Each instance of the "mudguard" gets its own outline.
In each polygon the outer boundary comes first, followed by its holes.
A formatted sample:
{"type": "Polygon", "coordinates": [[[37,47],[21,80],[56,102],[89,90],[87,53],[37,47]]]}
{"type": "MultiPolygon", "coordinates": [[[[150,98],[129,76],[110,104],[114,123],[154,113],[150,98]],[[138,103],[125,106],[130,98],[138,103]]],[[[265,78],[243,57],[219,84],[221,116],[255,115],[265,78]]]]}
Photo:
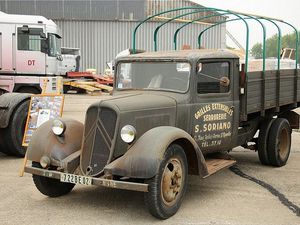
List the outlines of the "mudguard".
{"type": "MultiPolygon", "coordinates": [[[[78,121],[70,119],[60,119],[65,123],[66,127],[65,132],[62,137],[57,136],[53,133],[51,128],[52,126],[53,120],[50,120],[44,123],[34,132],[28,147],[27,152],[27,156],[28,160],[35,162],[40,162],[40,160],[44,155],[50,159],[51,165],[56,166],[63,167],[64,164],[62,162],[71,155],[78,152],[81,148],[82,139],[83,135],[83,129],[84,127],[82,123],[78,121]]],[[[75,154],[78,159],[78,165],[79,163],[79,154],[75,154]]]]}
{"type": "Polygon", "coordinates": [[[197,170],[195,174],[205,177],[208,173],[203,155],[197,144],[189,134],[183,130],[175,127],[166,126],[162,126],[151,129],[144,134],[133,144],[123,156],[110,163],[103,169],[106,176],[115,175],[124,177],[148,179],[155,176],[158,172],[160,164],[163,159],[166,150],[170,144],[175,143],[179,144],[182,146],[186,153],[189,165],[193,164],[197,170]]]}
{"type": "Polygon", "coordinates": [[[7,93],[0,96],[0,128],[4,128],[8,127],[11,115],[12,115],[18,105],[24,101],[29,100],[31,96],[30,94],[18,93],[7,93]]]}

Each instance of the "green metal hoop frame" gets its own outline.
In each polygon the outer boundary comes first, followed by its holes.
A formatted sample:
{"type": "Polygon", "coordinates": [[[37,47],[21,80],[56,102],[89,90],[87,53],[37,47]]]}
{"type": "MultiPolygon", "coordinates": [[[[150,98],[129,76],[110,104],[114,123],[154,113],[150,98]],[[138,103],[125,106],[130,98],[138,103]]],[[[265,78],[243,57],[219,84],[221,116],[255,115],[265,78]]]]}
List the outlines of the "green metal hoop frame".
{"type": "Polygon", "coordinates": [[[296,51],[295,55],[296,63],[296,70],[299,56],[298,52],[299,38],[299,34],[297,30],[294,26],[287,22],[280,20],[267,17],[258,16],[254,15],[215,8],[195,6],[190,7],[176,8],[158,13],[154,15],[150,16],[139,23],[135,28],[133,32],[133,39],[132,41],[133,53],[136,53],[136,36],[138,28],[143,24],[151,19],[164,14],[172,12],[176,12],[186,10],[195,10],[190,12],[184,13],[169,19],[158,26],[157,27],[154,32],[154,50],[157,51],[157,36],[159,29],[170,22],[185,16],[201,12],[216,12],[215,14],[204,16],[188,22],[178,28],[175,32],[173,38],[174,49],[177,50],[177,40],[178,32],[183,28],[193,23],[201,21],[205,19],[220,16],[228,15],[232,15],[237,18],[234,19],[223,21],[218,22],[206,28],[199,34],[198,39],[198,46],[201,46],[201,38],[202,34],[211,28],[227,22],[236,21],[240,20],[245,24],[246,30],[246,43],[245,66],[245,71],[247,74],[248,68],[248,63],[249,41],[249,24],[245,21],[251,19],[257,21],[261,25],[263,32],[263,50],[262,48],[263,56],[263,72],[265,72],[266,48],[266,28],[264,24],[260,20],[265,20],[270,22],[275,25],[278,31],[277,53],[278,65],[278,71],[280,68],[280,57],[282,34],[281,30],[277,23],[278,22],[284,23],[294,29],[296,36],[296,40],[295,47],[296,51]]]}

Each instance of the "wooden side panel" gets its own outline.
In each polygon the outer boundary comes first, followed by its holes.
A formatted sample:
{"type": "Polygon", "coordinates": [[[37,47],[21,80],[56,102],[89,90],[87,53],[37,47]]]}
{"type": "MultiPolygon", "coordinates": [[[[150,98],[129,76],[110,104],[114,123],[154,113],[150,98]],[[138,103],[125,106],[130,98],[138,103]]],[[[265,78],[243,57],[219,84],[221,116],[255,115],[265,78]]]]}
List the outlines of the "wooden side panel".
{"type": "Polygon", "coordinates": [[[263,85],[263,75],[261,71],[255,72],[249,72],[247,75],[247,81],[245,91],[245,98],[241,98],[241,105],[245,107],[241,107],[242,110],[241,115],[246,115],[277,107],[278,96],[279,98],[279,106],[289,105],[300,101],[300,70],[298,70],[297,91],[297,99],[295,102],[295,70],[290,69],[288,70],[280,70],[279,91],[279,96],[277,90],[277,71],[266,71],[265,78],[265,93],[264,98],[262,89],[263,85]],[[263,105],[265,105],[263,110],[263,105]]]}

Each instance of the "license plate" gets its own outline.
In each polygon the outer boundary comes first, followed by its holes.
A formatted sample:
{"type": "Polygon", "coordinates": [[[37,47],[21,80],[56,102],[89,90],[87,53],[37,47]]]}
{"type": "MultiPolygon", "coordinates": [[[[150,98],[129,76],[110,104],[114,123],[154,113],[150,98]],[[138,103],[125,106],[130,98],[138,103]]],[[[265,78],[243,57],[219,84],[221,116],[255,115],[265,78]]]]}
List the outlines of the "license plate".
{"type": "Polygon", "coordinates": [[[61,182],[72,183],[77,184],[88,185],[92,185],[92,179],[93,178],[84,176],[76,175],[72,174],[62,173],[60,179],[61,182]]]}

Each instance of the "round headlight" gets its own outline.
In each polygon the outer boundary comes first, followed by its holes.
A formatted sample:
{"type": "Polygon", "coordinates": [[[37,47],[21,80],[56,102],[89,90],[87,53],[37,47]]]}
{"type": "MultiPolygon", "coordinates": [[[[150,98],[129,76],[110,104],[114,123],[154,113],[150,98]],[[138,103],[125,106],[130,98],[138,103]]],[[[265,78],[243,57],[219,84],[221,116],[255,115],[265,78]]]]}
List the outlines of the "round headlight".
{"type": "Polygon", "coordinates": [[[135,138],[136,134],[136,130],[133,126],[129,125],[124,126],[121,130],[120,135],[121,133],[121,137],[124,142],[129,143],[133,142],[133,141],[135,138]]]}
{"type": "Polygon", "coordinates": [[[52,129],[53,133],[58,136],[64,135],[62,134],[65,132],[66,126],[64,122],[58,119],[54,119],[56,120],[53,120],[52,129]]]}

